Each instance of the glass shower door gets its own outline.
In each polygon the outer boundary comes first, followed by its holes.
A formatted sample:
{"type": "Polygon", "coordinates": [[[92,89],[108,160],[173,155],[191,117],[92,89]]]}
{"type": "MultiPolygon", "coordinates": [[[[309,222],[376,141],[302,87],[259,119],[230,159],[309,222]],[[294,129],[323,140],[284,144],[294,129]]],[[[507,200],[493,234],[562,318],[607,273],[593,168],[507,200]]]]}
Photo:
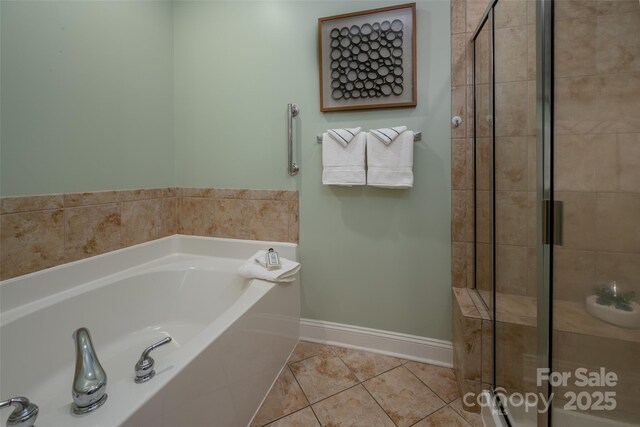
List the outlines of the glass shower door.
{"type": "Polygon", "coordinates": [[[534,3],[521,0],[497,0],[488,11],[486,20],[477,32],[474,39],[475,201],[476,289],[485,303],[492,318],[490,327],[483,324],[482,377],[501,398],[502,408],[513,426],[536,426],[537,410],[519,402],[528,393],[536,393],[537,344],[536,285],[537,281],[536,186],[536,21],[534,3]],[[485,350],[486,334],[491,337],[491,352],[485,350]]]}
{"type": "Polygon", "coordinates": [[[552,340],[552,370],[564,374],[567,379],[556,383],[552,390],[555,394],[552,423],[557,426],[570,425],[593,426],[640,425],[640,308],[637,304],[640,291],[640,7],[639,1],[576,2],[557,0],[554,6],[554,100],[552,160],[554,207],[560,220],[555,238],[562,237],[553,247],[552,340]],[[606,384],[584,384],[579,378],[589,374],[595,379],[610,379],[606,384]]]}
{"type": "Polygon", "coordinates": [[[512,424],[519,426],[536,426],[537,410],[519,402],[536,391],[537,346],[536,285],[536,113],[535,9],[525,1],[499,0],[494,7],[494,138],[493,142],[495,227],[495,388],[509,397],[504,405],[512,424]]]}
{"type": "Polygon", "coordinates": [[[490,312],[493,311],[493,162],[493,128],[492,124],[493,104],[493,57],[493,14],[489,14],[483,27],[476,37],[474,47],[474,99],[475,103],[474,128],[474,187],[475,224],[474,231],[475,253],[475,288],[490,312]]]}
{"type": "Polygon", "coordinates": [[[510,426],[640,426],[640,251],[640,3],[636,0],[492,0],[485,19],[474,35],[475,259],[475,285],[491,316],[489,331],[483,325],[482,378],[499,395],[510,426]],[[538,400],[552,398],[552,411],[541,411],[522,402],[528,396],[536,396],[538,400]],[[485,352],[485,336],[491,336],[490,352],[485,352]]]}

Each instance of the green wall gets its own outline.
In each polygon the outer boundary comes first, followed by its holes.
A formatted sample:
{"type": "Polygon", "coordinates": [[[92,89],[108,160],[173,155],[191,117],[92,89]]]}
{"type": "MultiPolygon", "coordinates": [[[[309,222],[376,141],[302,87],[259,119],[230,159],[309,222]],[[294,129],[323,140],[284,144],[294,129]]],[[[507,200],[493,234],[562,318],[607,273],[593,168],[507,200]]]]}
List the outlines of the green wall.
{"type": "Polygon", "coordinates": [[[304,317],[450,340],[450,88],[449,1],[418,1],[418,108],[329,113],[319,113],[316,37],[317,17],[393,4],[367,1],[276,1],[84,2],[1,2],[1,191],[3,195],[33,194],[167,185],[298,189],[300,193],[300,254],[302,262],[302,308],[304,317]],[[415,146],[415,187],[410,190],[329,187],[321,185],[321,147],[315,137],[328,128],[350,126],[375,127],[405,125],[423,133],[423,140],[415,146]],[[295,101],[302,111],[296,122],[297,157],[302,172],[293,179],[286,172],[286,103],[295,101]]]}
{"type": "Polygon", "coordinates": [[[173,48],[172,3],[165,1],[0,1],[1,100],[1,135],[0,191],[4,196],[108,189],[168,186],[175,183],[173,124],[173,48]]]}
{"type": "Polygon", "coordinates": [[[449,1],[418,1],[418,108],[358,112],[319,113],[319,100],[316,37],[317,18],[392,4],[387,2],[323,1],[277,2],[215,2],[181,1],[174,4],[175,139],[177,184],[181,186],[201,186],[298,189],[300,193],[300,244],[303,317],[444,339],[451,338],[450,287],[450,90],[449,1]],[[361,126],[367,128],[402,125],[423,133],[423,141],[415,146],[415,184],[412,190],[326,187],[321,184],[321,148],[315,137],[327,128],[361,126]],[[286,103],[296,102],[302,111],[297,121],[297,157],[302,170],[296,178],[286,175],[286,103]]]}

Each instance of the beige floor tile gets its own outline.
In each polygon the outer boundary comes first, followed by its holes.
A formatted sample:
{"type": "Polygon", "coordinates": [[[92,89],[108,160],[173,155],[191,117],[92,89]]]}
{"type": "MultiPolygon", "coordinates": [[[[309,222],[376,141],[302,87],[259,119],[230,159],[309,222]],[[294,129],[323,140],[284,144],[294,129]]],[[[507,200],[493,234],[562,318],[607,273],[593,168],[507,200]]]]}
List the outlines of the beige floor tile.
{"type": "Polygon", "coordinates": [[[309,405],[308,401],[289,368],[285,366],[282,372],[270,391],[250,426],[254,427],[261,426],[286,415],[299,410],[309,405]]]}
{"type": "Polygon", "coordinates": [[[405,427],[413,424],[445,405],[443,401],[404,366],[401,366],[369,380],[363,383],[368,390],[399,427],[405,427]]]}
{"type": "Polygon", "coordinates": [[[394,427],[394,423],[380,407],[362,385],[354,387],[313,405],[313,408],[323,426],[348,426],[359,427],[364,426],[387,427],[394,427]]]}
{"type": "Polygon", "coordinates": [[[313,412],[310,407],[304,409],[287,416],[276,421],[268,425],[268,427],[321,427],[317,420],[313,412]]]}
{"type": "Polygon", "coordinates": [[[299,341],[291,355],[287,363],[294,363],[308,358],[314,356],[321,354],[329,354],[333,352],[330,347],[326,345],[314,343],[303,341],[299,341]]]}
{"type": "Polygon", "coordinates": [[[446,406],[424,419],[414,425],[414,427],[468,427],[469,425],[460,415],[448,406],[446,406]]]}
{"type": "Polygon", "coordinates": [[[356,377],[342,361],[333,352],[329,353],[317,355],[289,365],[292,371],[310,402],[313,403],[344,390],[349,387],[355,385],[358,381],[356,377]]]}
{"type": "Polygon", "coordinates": [[[393,357],[381,355],[369,352],[339,347],[331,347],[342,360],[355,374],[360,381],[364,381],[384,372],[389,370],[402,364],[404,360],[393,357]]]}
{"type": "Polygon", "coordinates": [[[450,407],[456,411],[460,415],[470,424],[474,427],[483,427],[483,423],[480,414],[476,413],[469,412],[463,409],[461,399],[457,399],[450,403],[450,407]]]}
{"type": "Polygon", "coordinates": [[[452,369],[433,365],[415,362],[410,362],[404,365],[412,372],[442,399],[448,403],[460,397],[457,386],[455,375],[452,369]]]}

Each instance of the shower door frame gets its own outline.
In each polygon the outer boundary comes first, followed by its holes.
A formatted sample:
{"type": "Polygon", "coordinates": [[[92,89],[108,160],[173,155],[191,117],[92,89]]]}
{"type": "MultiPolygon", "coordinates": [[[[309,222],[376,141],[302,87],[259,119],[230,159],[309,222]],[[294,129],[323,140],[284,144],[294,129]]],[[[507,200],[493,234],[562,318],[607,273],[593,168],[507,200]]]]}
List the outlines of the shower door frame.
{"type": "MultiPolygon", "coordinates": [[[[536,221],[537,283],[537,369],[551,370],[553,317],[551,307],[553,292],[553,248],[554,224],[551,218],[555,218],[553,186],[553,131],[554,59],[553,41],[554,29],[554,0],[536,0],[536,188],[537,216],[536,221]]],[[[547,412],[538,412],[538,427],[547,427],[552,425],[552,405],[547,412]]],[[[538,393],[548,400],[552,390],[549,382],[545,380],[538,385],[538,393]]]]}
{"type": "MultiPolygon", "coordinates": [[[[506,415],[499,397],[495,392],[496,382],[496,277],[496,230],[495,225],[496,221],[495,164],[495,63],[494,47],[495,43],[494,22],[494,9],[499,0],[491,0],[472,36],[473,52],[472,70],[473,106],[473,151],[474,217],[473,236],[474,258],[474,288],[476,288],[477,278],[477,195],[476,187],[477,173],[477,111],[478,105],[477,98],[476,40],[488,24],[488,50],[487,54],[488,76],[487,82],[488,106],[488,113],[491,118],[488,135],[489,158],[491,162],[490,188],[491,198],[491,206],[490,241],[491,248],[490,255],[491,274],[490,278],[491,284],[491,306],[486,307],[491,314],[491,321],[492,325],[491,332],[491,398],[499,410],[498,416],[503,427],[511,427],[512,423],[506,415]]],[[[484,299],[480,298],[485,305],[484,299]]]]}

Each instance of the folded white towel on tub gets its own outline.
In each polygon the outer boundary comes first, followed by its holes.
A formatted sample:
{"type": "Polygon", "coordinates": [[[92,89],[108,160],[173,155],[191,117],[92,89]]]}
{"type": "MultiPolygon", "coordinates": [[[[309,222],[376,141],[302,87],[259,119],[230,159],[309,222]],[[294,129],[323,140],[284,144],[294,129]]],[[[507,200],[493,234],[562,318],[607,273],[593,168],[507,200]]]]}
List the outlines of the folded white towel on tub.
{"type": "Polygon", "coordinates": [[[295,280],[295,276],[301,268],[301,264],[297,262],[280,257],[281,268],[277,270],[268,270],[265,266],[265,260],[266,250],[260,250],[239,267],[238,274],[243,277],[250,279],[260,279],[275,282],[291,282],[295,280]]]}
{"type": "Polygon", "coordinates": [[[344,186],[361,185],[366,185],[365,159],[366,133],[360,132],[360,128],[352,129],[333,129],[323,134],[322,153],[323,173],[321,182],[325,185],[340,185],[344,186]],[[341,136],[330,136],[338,131],[348,131],[356,134],[348,141],[347,132],[341,132],[341,136]]]}
{"type": "Polygon", "coordinates": [[[367,160],[368,164],[367,177],[367,185],[385,188],[404,189],[413,188],[413,161],[414,133],[404,127],[397,127],[371,130],[367,135],[367,160]]]}

